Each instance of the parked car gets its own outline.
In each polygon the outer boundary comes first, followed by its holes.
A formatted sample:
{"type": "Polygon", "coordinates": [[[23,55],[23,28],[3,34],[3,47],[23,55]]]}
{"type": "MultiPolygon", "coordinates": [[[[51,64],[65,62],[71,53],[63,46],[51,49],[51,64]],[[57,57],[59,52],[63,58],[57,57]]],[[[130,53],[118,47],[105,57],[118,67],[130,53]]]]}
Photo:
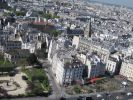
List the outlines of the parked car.
{"type": "Polygon", "coordinates": [[[9,76],[15,76],[16,74],[16,72],[15,71],[11,71],[10,73],[9,71],[9,76]]]}
{"type": "Polygon", "coordinates": [[[127,96],[132,96],[133,95],[130,91],[129,93],[128,91],[127,96]]]}
{"type": "Polygon", "coordinates": [[[24,80],[28,80],[28,78],[27,77],[23,75],[22,78],[24,80]]]}
{"type": "Polygon", "coordinates": [[[82,96],[79,96],[77,100],[86,100],[86,97],[82,96]]]}
{"type": "Polygon", "coordinates": [[[86,100],[93,100],[93,98],[91,97],[86,97],[86,100]]]}

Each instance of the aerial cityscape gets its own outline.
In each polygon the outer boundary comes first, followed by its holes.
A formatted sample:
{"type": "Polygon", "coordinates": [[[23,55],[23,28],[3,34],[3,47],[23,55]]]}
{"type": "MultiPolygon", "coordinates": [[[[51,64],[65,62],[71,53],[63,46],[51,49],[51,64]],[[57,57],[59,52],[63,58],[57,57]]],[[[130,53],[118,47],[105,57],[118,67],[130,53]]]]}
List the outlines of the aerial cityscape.
{"type": "Polygon", "coordinates": [[[52,0],[0,0],[0,100],[133,100],[133,1],[129,0],[120,0],[118,1],[112,0],[52,0]]]}

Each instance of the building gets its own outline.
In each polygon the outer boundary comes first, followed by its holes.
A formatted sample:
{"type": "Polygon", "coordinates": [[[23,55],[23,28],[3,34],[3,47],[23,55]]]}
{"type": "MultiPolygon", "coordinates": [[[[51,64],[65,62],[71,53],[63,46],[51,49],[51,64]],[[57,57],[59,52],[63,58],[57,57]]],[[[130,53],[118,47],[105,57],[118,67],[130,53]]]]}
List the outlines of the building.
{"type": "Polygon", "coordinates": [[[55,75],[56,79],[57,82],[62,85],[70,85],[76,82],[78,82],[82,83],[82,80],[83,70],[85,66],[84,67],[83,62],[82,64],[80,60],[79,62],[79,60],[72,57],[68,57],[68,56],[64,54],[67,52],[61,51],[56,55],[55,55],[53,59],[52,70],[55,75]]]}
{"type": "Polygon", "coordinates": [[[91,29],[91,19],[87,24],[84,31],[84,35],[86,38],[91,37],[92,32],[91,29]]]}
{"type": "Polygon", "coordinates": [[[22,45],[21,41],[5,41],[4,46],[4,50],[8,50],[21,49],[22,47],[22,45]]]}
{"type": "Polygon", "coordinates": [[[82,29],[78,28],[73,29],[67,28],[67,32],[66,32],[68,37],[78,36],[82,36],[83,38],[84,34],[84,31],[82,29]]]}
{"type": "Polygon", "coordinates": [[[122,61],[118,55],[110,55],[106,63],[106,70],[109,74],[114,75],[118,75],[119,74],[122,61]]]}
{"type": "Polygon", "coordinates": [[[127,56],[129,57],[126,57],[122,63],[120,71],[120,75],[124,76],[125,77],[129,80],[133,82],[133,58],[131,56],[127,56]]]}
{"type": "Polygon", "coordinates": [[[100,56],[99,58],[96,54],[92,54],[90,55],[89,55],[86,61],[86,64],[88,68],[88,78],[91,78],[89,79],[94,78],[101,76],[103,76],[105,73],[105,63],[102,62],[100,58],[100,56]]]}
{"type": "Polygon", "coordinates": [[[101,58],[104,62],[106,62],[110,54],[110,52],[114,51],[113,44],[108,44],[108,42],[103,43],[103,42],[97,39],[93,38],[90,38],[86,39],[88,38],[74,36],[72,43],[72,45],[76,47],[76,49],[77,49],[84,52],[97,52],[97,53],[101,58]]]}
{"type": "Polygon", "coordinates": [[[82,80],[83,71],[84,67],[85,67],[83,63],[75,57],[76,53],[75,49],[71,46],[69,41],[63,37],[62,39],[62,37],[60,38],[56,41],[55,40],[51,40],[50,47],[49,45],[48,59],[52,65],[52,70],[55,75],[55,78],[58,84],[59,83],[61,85],[69,85],[73,83],[74,82],[81,82],[82,80]]]}
{"type": "Polygon", "coordinates": [[[4,53],[4,59],[9,60],[7,61],[15,62],[19,60],[19,59],[23,59],[29,57],[30,53],[28,49],[18,49],[16,50],[9,50],[4,53]]]}

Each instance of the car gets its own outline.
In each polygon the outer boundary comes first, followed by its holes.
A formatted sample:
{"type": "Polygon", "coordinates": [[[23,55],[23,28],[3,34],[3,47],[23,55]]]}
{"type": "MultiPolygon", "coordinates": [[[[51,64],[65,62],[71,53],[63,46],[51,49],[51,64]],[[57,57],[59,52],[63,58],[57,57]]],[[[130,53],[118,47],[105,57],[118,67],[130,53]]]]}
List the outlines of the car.
{"type": "Polygon", "coordinates": [[[122,95],[126,95],[126,93],[124,92],[119,93],[122,95]]]}
{"type": "Polygon", "coordinates": [[[97,94],[97,98],[99,98],[103,96],[101,94],[97,94]]]}
{"type": "Polygon", "coordinates": [[[118,96],[117,94],[116,99],[116,100],[120,100],[124,97],[122,96],[118,96]]]}
{"type": "Polygon", "coordinates": [[[82,96],[80,96],[76,99],[79,100],[86,100],[86,97],[82,96]]]}
{"type": "Polygon", "coordinates": [[[130,91],[129,93],[128,91],[127,96],[132,96],[133,95],[130,91]]]}
{"type": "Polygon", "coordinates": [[[24,80],[28,80],[28,78],[27,77],[23,75],[22,78],[24,80]]]}
{"type": "Polygon", "coordinates": [[[86,97],[86,100],[93,100],[93,98],[91,97],[86,97]]]}
{"type": "Polygon", "coordinates": [[[11,71],[10,73],[9,71],[9,76],[15,76],[16,72],[15,71],[11,71]]]}
{"type": "Polygon", "coordinates": [[[127,86],[127,82],[126,81],[122,81],[121,83],[124,87],[127,86]]]}
{"type": "Polygon", "coordinates": [[[107,93],[104,94],[109,97],[111,96],[111,94],[107,92],[107,93]]]}

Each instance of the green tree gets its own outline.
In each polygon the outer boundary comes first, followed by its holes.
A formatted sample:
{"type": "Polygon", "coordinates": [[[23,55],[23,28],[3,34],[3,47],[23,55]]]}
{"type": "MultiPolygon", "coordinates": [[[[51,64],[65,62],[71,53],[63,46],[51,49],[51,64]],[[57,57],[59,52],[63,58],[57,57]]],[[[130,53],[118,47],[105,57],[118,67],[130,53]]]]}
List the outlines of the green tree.
{"type": "Polygon", "coordinates": [[[81,89],[79,85],[75,85],[77,86],[74,86],[74,89],[75,93],[79,93],[77,94],[81,93],[81,89]]]}
{"type": "Polygon", "coordinates": [[[41,46],[42,51],[43,50],[47,48],[47,46],[46,42],[43,42],[41,46]]]}
{"type": "Polygon", "coordinates": [[[56,37],[61,34],[61,32],[57,30],[53,30],[50,34],[52,36],[56,37]]]}
{"type": "Polygon", "coordinates": [[[3,16],[5,16],[6,17],[11,15],[10,11],[9,13],[5,12],[4,11],[3,16]]]}
{"type": "Polygon", "coordinates": [[[26,13],[21,11],[15,11],[15,14],[18,16],[25,16],[26,13]]]}
{"type": "Polygon", "coordinates": [[[52,15],[48,13],[49,14],[45,14],[44,12],[43,17],[47,19],[52,19],[52,15]]]}
{"type": "Polygon", "coordinates": [[[1,60],[0,63],[0,71],[3,75],[3,72],[8,72],[8,73],[14,70],[15,68],[15,66],[11,63],[9,61],[5,61],[1,60]]]}
{"type": "Polygon", "coordinates": [[[16,62],[17,67],[18,66],[27,66],[28,64],[27,60],[24,58],[20,59],[16,62]]]}
{"type": "Polygon", "coordinates": [[[31,65],[33,65],[37,63],[38,61],[36,56],[33,52],[27,59],[27,62],[31,65]]]}
{"type": "Polygon", "coordinates": [[[4,56],[1,52],[0,55],[0,60],[4,60],[4,56]]]}

